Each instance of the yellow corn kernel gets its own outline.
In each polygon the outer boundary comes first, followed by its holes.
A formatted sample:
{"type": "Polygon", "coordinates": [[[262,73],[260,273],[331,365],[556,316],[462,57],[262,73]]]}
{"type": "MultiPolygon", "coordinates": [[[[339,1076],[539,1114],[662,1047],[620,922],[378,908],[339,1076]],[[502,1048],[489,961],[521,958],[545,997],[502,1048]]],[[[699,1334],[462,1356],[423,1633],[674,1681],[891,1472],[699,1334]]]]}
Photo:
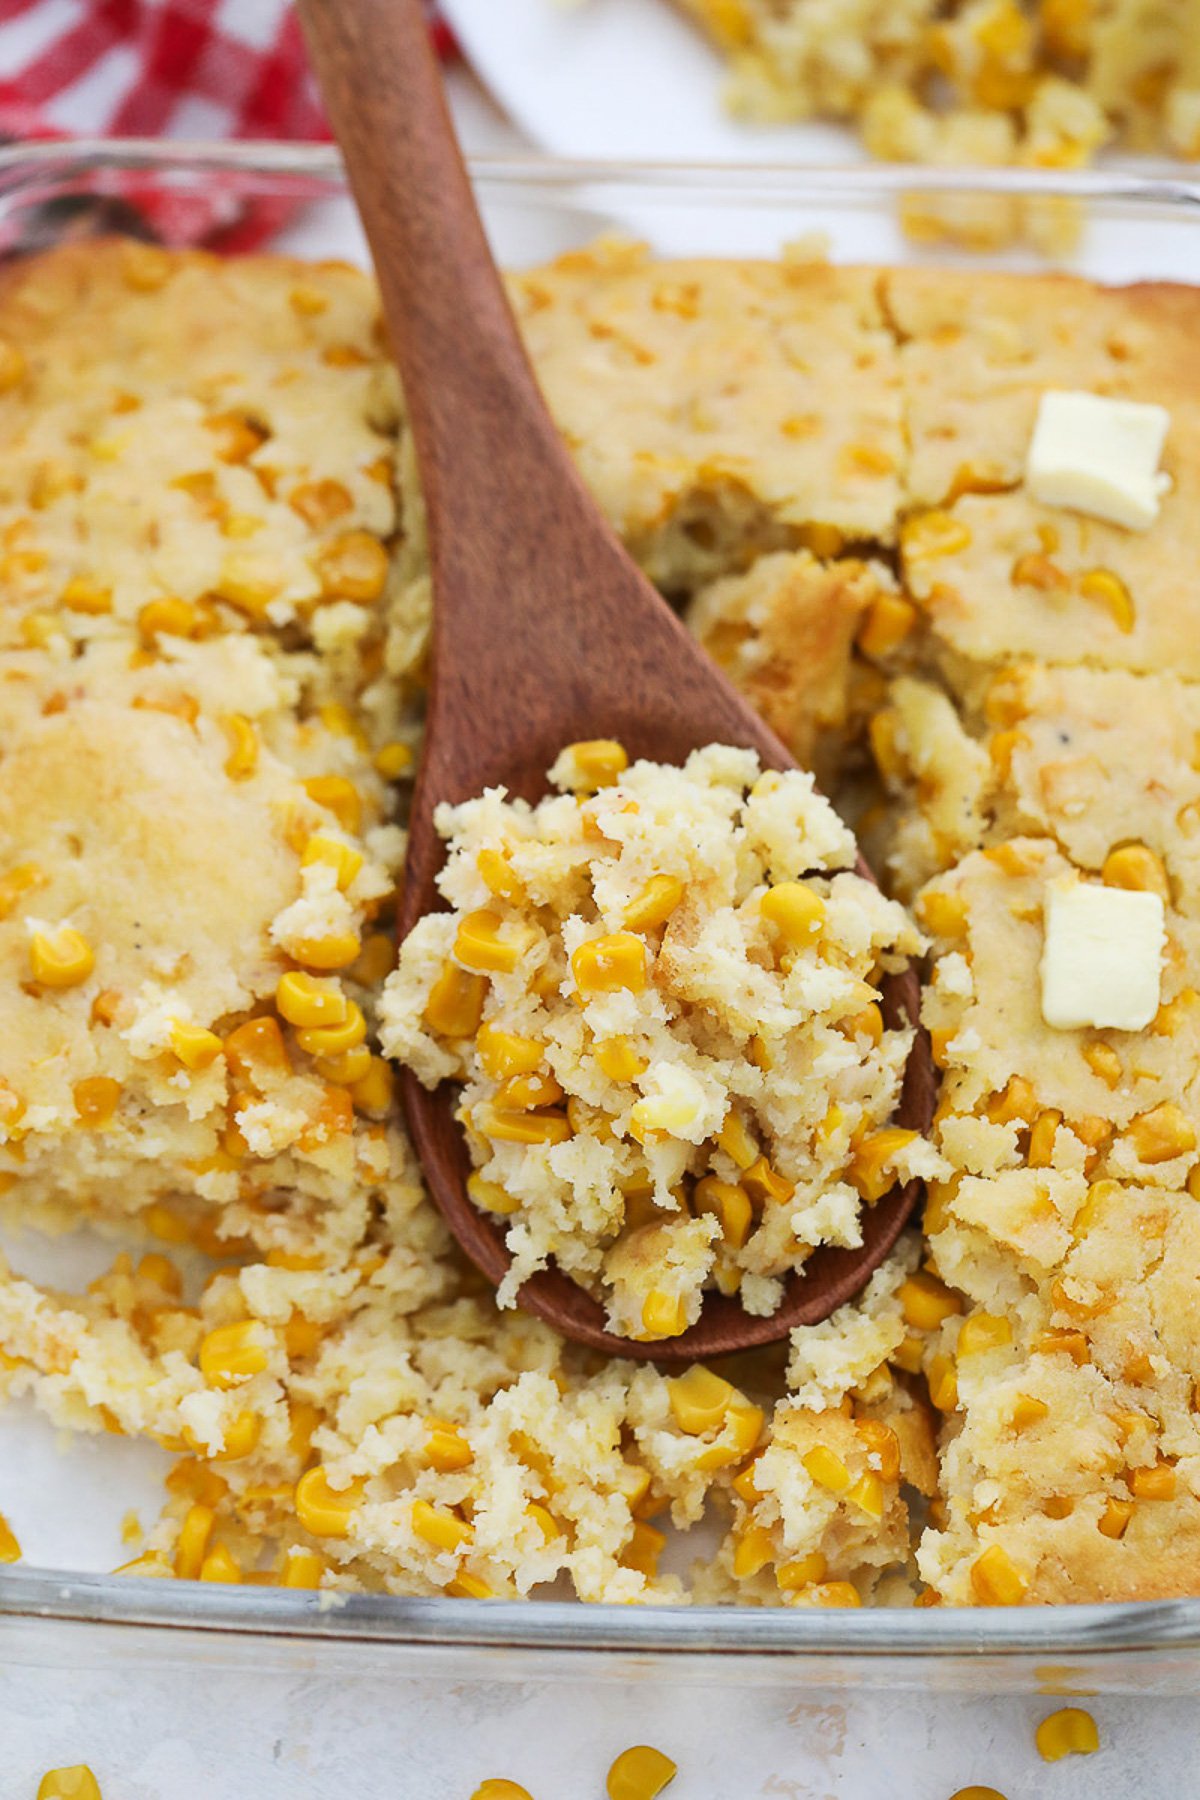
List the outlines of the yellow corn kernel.
{"type": "Polygon", "coordinates": [[[560,1111],[529,1112],[505,1111],[495,1106],[479,1106],[473,1111],[472,1124],[482,1135],[495,1141],[532,1145],[552,1145],[566,1141],[573,1133],[568,1115],[560,1111]]]}
{"type": "Polygon", "coordinates": [[[169,636],[187,639],[195,636],[201,622],[200,615],[192,604],[178,597],[167,597],[145,603],[138,613],[138,628],[144,645],[153,646],[159,636],[169,636]]]}
{"type": "Polygon", "coordinates": [[[765,1204],[783,1204],[791,1198],[795,1190],[794,1186],[776,1172],[764,1156],[759,1156],[742,1173],[742,1185],[753,1200],[765,1204]]]}
{"type": "Polygon", "coordinates": [[[968,1317],[961,1327],[955,1348],[958,1358],[982,1353],[1012,1343],[1012,1329],[1009,1319],[980,1311],[968,1317]]]}
{"type": "Polygon", "coordinates": [[[199,1366],[209,1385],[222,1390],[232,1389],[267,1369],[269,1363],[270,1337],[265,1327],[255,1320],[247,1320],[215,1328],[202,1340],[199,1353],[199,1366]]]}
{"type": "Polygon", "coordinates": [[[993,1123],[1032,1122],[1036,1114],[1036,1101],[1032,1085],[1021,1076],[1012,1076],[1004,1089],[987,1107],[987,1116],[993,1123]]]}
{"type": "Polygon", "coordinates": [[[881,1421],[870,1418],[858,1420],[856,1428],[859,1436],[867,1447],[868,1457],[878,1464],[878,1474],[884,1483],[898,1481],[901,1471],[901,1456],[899,1440],[895,1431],[881,1421]]]}
{"type": "Polygon", "coordinates": [[[476,1034],[476,1050],[485,1072],[490,1078],[498,1082],[514,1076],[530,1074],[540,1069],[544,1059],[545,1045],[539,1040],[510,1032],[490,1023],[483,1023],[476,1034]]]}
{"type": "Polygon", "coordinates": [[[224,1428],[222,1449],[212,1455],[211,1461],[231,1462],[249,1455],[257,1447],[262,1431],[262,1418],[252,1411],[243,1411],[236,1414],[224,1428]]]}
{"type": "Polygon", "coordinates": [[[293,1548],[288,1551],[283,1570],[280,1576],[280,1586],[285,1588],[314,1590],[320,1587],[321,1580],[328,1566],[319,1554],[311,1550],[300,1548],[293,1548]]]}
{"type": "Polygon", "coordinates": [[[740,1170],[746,1171],[760,1159],[758,1147],[739,1113],[732,1109],[727,1114],[717,1139],[718,1145],[731,1159],[740,1170]]]}
{"type": "Polygon", "coordinates": [[[400,780],[412,767],[414,760],[413,749],[407,744],[398,740],[384,744],[374,753],[373,762],[377,772],[385,781],[394,782],[400,780]]]}
{"type": "Polygon", "coordinates": [[[1039,1113],[1030,1131],[1027,1161],[1030,1168],[1051,1167],[1057,1133],[1062,1121],[1062,1113],[1054,1109],[1047,1109],[1039,1113]]]}
{"type": "Polygon", "coordinates": [[[649,1067],[647,1060],[639,1054],[628,1037],[617,1036],[601,1041],[596,1045],[594,1053],[597,1064],[608,1079],[619,1082],[632,1082],[649,1067]]]}
{"type": "MultiPolygon", "coordinates": [[[[851,1038],[866,1037],[875,1048],[881,1044],[884,1030],[884,1023],[881,1009],[878,1004],[870,1003],[860,1011],[838,1021],[838,1028],[851,1038]]],[[[751,1059],[757,1061],[753,1045],[762,1041],[757,1039],[752,1041],[750,1053],[751,1059]]],[[[769,1069],[771,1065],[767,1063],[765,1067],[769,1069]]]]}
{"type": "Polygon", "coordinates": [[[914,515],[904,523],[901,533],[901,548],[906,561],[957,555],[970,546],[971,532],[957,517],[941,509],[935,509],[914,515]]]}
{"type": "Polygon", "coordinates": [[[931,1358],[928,1373],[928,1384],[930,1400],[936,1409],[943,1412],[951,1412],[957,1407],[958,1401],[957,1377],[954,1363],[950,1357],[940,1353],[931,1358]]]}
{"type": "Polygon", "coordinates": [[[1013,585],[1032,587],[1042,592],[1066,591],[1069,586],[1067,575],[1043,552],[1027,552],[1018,557],[1013,564],[1010,574],[1013,585]]]}
{"type": "Polygon", "coordinates": [[[933,1331],[947,1318],[963,1311],[964,1301],[936,1277],[926,1271],[919,1271],[907,1279],[898,1290],[904,1318],[916,1330],[933,1331]]]}
{"type": "Polygon", "coordinates": [[[599,739],[577,742],[567,747],[562,754],[571,772],[570,785],[575,792],[592,792],[614,784],[629,765],[628,755],[623,746],[615,740],[599,739]]]}
{"type": "Polygon", "coordinates": [[[318,1322],[310,1319],[298,1312],[293,1312],[282,1331],[283,1343],[290,1363],[295,1363],[315,1355],[325,1335],[325,1328],[318,1322]]]}
{"type": "Polygon", "coordinates": [[[868,725],[868,737],[873,757],[880,774],[886,781],[899,782],[905,773],[906,761],[900,746],[898,715],[892,710],[883,710],[873,713],[868,725]]]}
{"type": "Polygon", "coordinates": [[[677,1765],[667,1756],[652,1747],[641,1745],[625,1750],[612,1764],[607,1774],[606,1789],[608,1800],[654,1800],[673,1779],[677,1772],[677,1765]]]}
{"type": "Polygon", "coordinates": [[[1195,1151],[1197,1142],[1195,1128],[1179,1107],[1170,1101],[1163,1103],[1135,1117],[1127,1127],[1127,1138],[1131,1140],[1139,1160],[1148,1165],[1155,1165],[1195,1151]]]}
{"type": "Polygon", "coordinates": [[[1131,843],[1112,850],[1106,858],[1101,870],[1101,878],[1104,883],[1118,888],[1152,892],[1158,894],[1166,904],[1170,904],[1170,884],[1162,859],[1142,843],[1131,843]]]}
{"type": "Polygon", "coordinates": [[[866,1137],[857,1147],[847,1170],[848,1179],[868,1203],[879,1201],[896,1183],[897,1177],[888,1171],[896,1155],[917,1139],[917,1132],[897,1127],[887,1127],[866,1137]]]}
{"type": "Polygon", "coordinates": [[[676,1422],[682,1431],[693,1436],[720,1429],[735,1391],[731,1384],[697,1363],[679,1377],[667,1381],[670,1407],[676,1422]]]}
{"type": "Polygon", "coordinates": [[[539,1530],[545,1543],[550,1543],[564,1536],[563,1528],[546,1507],[537,1502],[532,1502],[525,1507],[525,1514],[539,1530]]]}
{"type": "Polygon", "coordinates": [[[826,919],[826,906],[822,897],[801,882],[789,881],[776,884],[764,893],[759,904],[761,915],[776,928],[783,940],[792,948],[802,948],[812,944],[819,936],[826,919]]]}
{"type": "Polygon", "coordinates": [[[777,1568],[776,1579],[779,1590],[786,1592],[794,1592],[822,1581],[827,1571],[827,1560],[821,1552],[812,1552],[807,1555],[781,1565],[777,1568]]]}
{"type": "Polygon", "coordinates": [[[1096,1075],[1111,1089],[1116,1089],[1120,1084],[1122,1077],[1122,1065],[1119,1055],[1111,1046],[1104,1044],[1095,1044],[1085,1048],[1082,1053],[1084,1060],[1096,1075]]]}
{"type": "Polygon", "coordinates": [[[812,1604],[825,1608],[857,1608],[862,1606],[861,1596],[850,1581],[836,1581],[831,1583],[817,1584],[806,1590],[808,1599],[812,1604]]]}
{"type": "MultiPolygon", "coordinates": [[[[950,1796],[950,1800],[1007,1800],[1004,1795],[992,1787],[974,1784],[957,1790],[950,1796]]],[[[917,1604],[923,1604],[920,1599],[917,1604]]]]}
{"type": "Polygon", "coordinates": [[[436,1034],[453,1039],[472,1037],[479,1029],[487,988],[487,982],[482,976],[468,973],[448,960],[432,986],[423,1014],[424,1021],[436,1034]]]}
{"type": "Polygon", "coordinates": [[[1101,568],[1085,572],[1079,579],[1079,591],[1084,598],[1095,601],[1104,606],[1121,632],[1128,633],[1133,632],[1135,621],[1135,609],[1128,587],[1114,572],[1101,568]]]}
{"type": "Polygon", "coordinates": [[[61,928],[53,937],[39,932],[33,934],[30,943],[30,956],[34,981],[43,986],[55,989],[64,989],[86,982],[94,968],[94,954],[87,940],[72,927],[61,928]]]}
{"type": "Polygon", "coordinates": [[[514,1075],[499,1084],[493,1097],[493,1106],[500,1111],[524,1111],[552,1106],[563,1098],[563,1090],[557,1080],[550,1073],[540,1071],[529,1074],[514,1075]]]}
{"type": "Polygon", "coordinates": [[[1166,1463],[1160,1463],[1151,1467],[1134,1469],[1128,1476],[1128,1487],[1135,1498],[1147,1500],[1170,1500],[1176,1495],[1177,1477],[1174,1467],[1166,1463]]]}
{"type": "Polygon", "coordinates": [[[512,903],[520,902],[524,897],[523,885],[513,870],[507,854],[493,848],[486,848],[478,853],[477,866],[480,876],[491,893],[512,903]]]}
{"type": "Polygon", "coordinates": [[[173,1578],[174,1571],[164,1557],[159,1552],[151,1552],[118,1566],[112,1573],[116,1574],[145,1578],[173,1578]]]}
{"type": "Polygon", "coordinates": [[[899,595],[883,593],[877,596],[868,610],[857,637],[858,648],[867,656],[876,659],[884,658],[897,649],[913,631],[918,617],[917,609],[912,602],[899,595]]]}
{"type": "Polygon", "coordinates": [[[275,995],[275,1004],[281,1016],[296,1027],[309,1028],[341,1025],[349,1015],[350,1003],[337,982],[319,979],[307,973],[294,971],[283,974],[278,983],[275,995]]]}
{"type": "Polygon", "coordinates": [[[359,722],[344,704],[337,702],[328,702],[319,706],[317,715],[322,726],[332,734],[350,738],[359,750],[365,752],[369,746],[369,741],[359,722]]]}
{"type": "Polygon", "coordinates": [[[290,1071],[290,1060],[278,1023],[274,1018],[264,1016],[249,1019],[229,1033],[224,1043],[224,1053],[231,1069],[236,1074],[255,1084],[266,1071],[284,1075],[290,1071]]]}
{"type": "MultiPolygon", "coordinates": [[[[362,1112],[379,1115],[389,1112],[394,1101],[395,1079],[392,1069],[382,1057],[370,1056],[365,1073],[349,1082],[355,1107],[362,1112]]],[[[356,1051],[347,1054],[354,1057],[360,1053],[356,1051]]]]}
{"type": "Polygon", "coordinates": [[[1135,1509],[1133,1502],[1109,1499],[1098,1522],[1098,1530],[1107,1537],[1118,1540],[1123,1537],[1135,1509]]]}
{"type": "Polygon", "coordinates": [[[73,1091],[73,1099],[77,1115],[82,1125],[90,1129],[98,1129],[108,1124],[114,1116],[121,1096],[121,1084],[110,1077],[97,1076],[87,1078],[75,1084],[73,1091]]]}
{"type": "Polygon", "coordinates": [[[656,1579],[658,1559],[666,1543],[666,1535],[644,1521],[639,1519],[634,1522],[630,1540],[620,1554],[620,1564],[641,1573],[648,1580],[656,1579]]]}
{"type": "Polygon", "coordinates": [[[0,878],[0,920],[10,917],[23,895],[45,884],[46,878],[41,869],[33,864],[23,864],[15,867],[0,878]]]}
{"type": "Polygon", "coordinates": [[[1055,1762],[1069,1755],[1085,1755],[1095,1753],[1099,1747],[1099,1735],[1094,1719],[1083,1709],[1070,1707],[1058,1710],[1041,1721],[1035,1730],[1035,1744],[1044,1762],[1055,1762]]]}
{"type": "Polygon", "coordinates": [[[300,1048],[310,1055],[322,1057],[337,1057],[355,1048],[364,1042],[366,1035],[366,1022],[359,1006],[352,1001],[346,1003],[345,1017],[340,1021],[298,1030],[296,1040],[300,1048]]]}
{"type": "Polygon", "coordinates": [[[386,551],[377,538],[362,530],[353,530],[340,535],[323,546],[315,560],[324,598],[328,600],[342,599],[365,604],[377,600],[385,588],[389,565],[386,551]]]}
{"type": "Polygon", "coordinates": [[[672,1295],[662,1290],[654,1289],[647,1296],[643,1304],[642,1313],[643,1334],[645,1339],[667,1338],[680,1335],[687,1327],[686,1305],[682,1297],[672,1295]]]}
{"type": "Polygon", "coordinates": [[[536,941],[537,934],[530,926],[508,923],[503,937],[500,932],[505,923],[498,915],[486,909],[466,914],[460,922],[454,944],[454,954],[460,964],[473,971],[489,973],[511,973],[536,941]]]}
{"type": "Polygon", "coordinates": [[[846,1501],[877,1522],[882,1521],[884,1506],[883,1484],[879,1475],[872,1471],[867,1471],[855,1482],[846,1493],[846,1501]]]}
{"type": "Polygon", "coordinates": [[[467,1193],[473,1204],[485,1211],[501,1216],[508,1216],[517,1211],[521,1203],[497,1182],[486,1180],[476,1172],[467,1177],[467,1193]]]}
{"type": "Polygon", "coordinates": [[[91,616],[98,616],[110,613],[112,609],[112,589],[101,585],[85,576],[75,576],[65,584],[60,597],[60,604],[68,610],[91,616]]]}
{"type": "MultiPolygon", "coordinates": [[[[528,1790],[519,1784],[504,1778],[486,1778],[474,1791],[469,1800],[533,1800],[528,1790]]],[[[457,1584],[461,1585],[464,1578],[460,1576],[457,1583],[451,1583],[447,1591],[453,1593],[457,1584]]],[[[489,1588],[484,1594],[477,1597],[492,1597],[489,1588]]]]}
{"type": "Polygon", "coordinates": [[[981,1603],[989,1605],[1018,1605],[1028,1588],[1028,1580],[1000,1545],[993,1544],[983,1551],[971,1566],[970,1577],[973,1593],[981,1603]]]}
{"type": "Polygon", "coordinates": [[[697,1183],[693,1195],[694,1210],[699,1214],[710,1214],[717,1217],[720,1222],[723,1241],[733,1249],[742,1249],[748,1236],[753,1218],[752,1202],[745,1189],[740,1186],[724,1182],[714,1176],[707,1176],[697,1183]]]}
{"type": "Polygon", "coordinates": [[[1050,1408],[1042,1399],[1022,1394],[1018,1394],[1010,1416],[1010,1423],[1015,1431],[1021,1431],[1041,1421],[1048,1416],[1050,1408]]]}
{"type": "Polygon", "coordinates": [[[937,936],[957,939],[966,933],[968,912],[966,899],[963,895],[942,890],[927,890],[919,898],[916,904],[918,918],[928,931],[937,936]]]}
{"type": "MultiPolygon", "coordinates": [[[[344,892],[351,886],[363,866],[364,858],[359,851],[337,840],[316,834],[308,838],[303,850],[301,861],[302,868],[321,863],[334,869],[339,891],[344,892]]],[[[388,972],[392,965],[389,957],[388,972]]]]}
{"type": "Polygon", "coordinates": [[[11,1564],[20,1560],[22,1552],[18,1541],[11,1527],[6,1519],[0,1514],[0,1564],[11,1564]]]}
{"type": "Polygon", "coordinates": [[[172,1051],[180,1063],[190,1070],[198,1071],[209,1067],[223,1051],[220,1038],[213,1032],[188,1021],[172,1020],[170,1028],[169,1039],[172,1051]]]}
{"type": "Polygon", "coordinates": [[[199,1579],[204,1582],[235,1584],[242,1581],[242,1569],[225,1545],[218,1543],[205,1557],[200,1568],[199,1579]]]}
{"type": "Polygon", "coordinates": [[[738,1579],[747,1579],[753,1577],[774,1560],[775,1550],[770,1532],[763,1526],[750,1526],[737,1540],[733,1556],[733,1574],[738,1579]]]}
{"type": "Polygon", "coordinates": [[[473,1449],[462,1435],[458,1426],[442,1419],[430,1417],[424,1421],[428,1434],[425,1451],[428,1461],[438,1472],[449,1473],[469,1466],[473,1460],[473,1449]]]}
{"type": "Polygon", "coordinates": [[[571,966],[577,990],[582,997],[622,990],[641,992],[646,984],[646,946],[640,938],[628,932],[620,932],[590,940],[578,946],[571,956],[571,966]]]}
{"type": "Polygon", "coordinates": [[[198,1503],[191,1506],[182,1523],[176,1547],[174,1566],[175,1574],[182,1579],[198,1579],[214,1526],[214,1514],[211,1507],[198,1503]]]}
{"type": "Polygon", "coordinates": [[[358,790],[348,778],[338,775],[325,775],[309,778],[303,782],[304,790],[312,800],[332,813],[344,831],[351,835],[358,834],[362,823],[362,803],[358,790]]]}
{"type": "Polygon", "coordinates": [[[48,1770],[41,1779],[37,1792],[37,1800],[102,1800],[100,1787],[92,1770],[86,1764],[48,1770]]]}
{"type": "Polygon", "coordinates": [[[241,714],[228,714],[221,722],[230,746],[230,753],[224,764],[224,771],[231,780],[247,780],[254,774],[258,764],[259,742],[257,733],[252,723],[241,714]]]}
{"type": "Polygon", "coordinates": [[[826,1446],[818,1445],[804,1455],[801,1460],[810,1477],[821,1486],[832,1492],[839,1494],[844,1493],[851,1485],[851,1477],[843,1461],[826,1446]]]}
{"type": "Polygon", "coordinates": [[[361,1477],[342,1489],[335,1489],[330,1485],[325,1467],[318,1465],[303,1474],[295,1487],[295,1510],[301,1525],[315,1537],[344,1538],[349,1536],[353,1517],[361,1502],[366,1482],[361,1477]]]}
{"type": "Polygon", "coordinates": [[[440,1551],[459,1551],[471,1541],[473,1534],[470,1526],[455,1514],[447,1510],[436,1508],[422,1498],[413,1502],[411,1518],[414,1533],[433,1548],[440,1551]]]}
{"type": "Polygon", "coordinates": [[[640,932],[651,929],[665,923],[681,902],[685,891],[683,882],[674,876],[658,875],[651,877],[627,908],[623,916],[623,924],[628,930],[640,932]]]}

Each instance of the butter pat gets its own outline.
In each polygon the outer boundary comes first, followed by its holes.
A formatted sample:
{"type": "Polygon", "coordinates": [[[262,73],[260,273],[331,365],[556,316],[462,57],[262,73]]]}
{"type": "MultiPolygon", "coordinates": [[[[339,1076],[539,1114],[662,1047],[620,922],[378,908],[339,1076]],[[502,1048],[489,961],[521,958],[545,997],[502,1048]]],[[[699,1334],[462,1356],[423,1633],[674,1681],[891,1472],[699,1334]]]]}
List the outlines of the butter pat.
{"type": "Polygon", "coordinates": [[[1069,876],[1050,883],[1045,900],[1045,940],[1041,964],[1042,1014],[1046,1024],[1061,1031],[1089,1027],[1136,1031],[1149,1026],[1159,1008],[1166,911],[1158,894],[1083,883],[1069,876]]]}
{"type": "Polygon", "coordinates": [[[1171,417],[1161,406],[1115,399],[1087,392],[1053,390],[1043,393],[1026,463],[1026,487],[1034,499],[1043,504],[1066,507],[1134,530],[1146,530],[1158,516],[1160,496],[1170,487],[1170,478],[1157,469],[1171,417]]]}

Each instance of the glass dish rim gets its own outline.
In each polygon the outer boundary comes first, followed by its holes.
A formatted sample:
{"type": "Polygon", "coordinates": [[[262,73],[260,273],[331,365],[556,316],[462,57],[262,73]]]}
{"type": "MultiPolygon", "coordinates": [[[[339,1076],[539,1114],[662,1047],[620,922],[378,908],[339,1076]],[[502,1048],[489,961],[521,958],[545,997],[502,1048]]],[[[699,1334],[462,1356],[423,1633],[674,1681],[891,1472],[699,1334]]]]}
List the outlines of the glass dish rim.
{"type": "MultiPolygon", "coordinates": [[[[598,1605],[576,1601],[495,1601],[271,1590],[22,1567],[0,1572],[0,1620],[138,1626],[157,1630],[372,1645],[594,1652],[615,1656],[650,1653],[863,1659],[1122,1655],[1200,1649],[1200,1599],[1053,1605],[1033,1608],[888,1608],[844,1609],[598,1605]]],[[[766,200],[877,200],[911,192],[1067,197],[1142,213],[1200,210],[1200,182],[1165,166],[1156,172],[932,169],[913,165],[807,165],[766,161],[730,164],[686,160],[564,159],[533,154],[470,158],[471,173],[482,189],[521,195],[578,193],[594,183],[700,197],[712,205],[761,193],[766,200]]],[[[230,143],[144,139],[43,140],[0,147],[0,209],[43,181],[60,182],[97,173],[297,179],[345,187],[344,165],[334,144],[258,140],[230,143]]]]}

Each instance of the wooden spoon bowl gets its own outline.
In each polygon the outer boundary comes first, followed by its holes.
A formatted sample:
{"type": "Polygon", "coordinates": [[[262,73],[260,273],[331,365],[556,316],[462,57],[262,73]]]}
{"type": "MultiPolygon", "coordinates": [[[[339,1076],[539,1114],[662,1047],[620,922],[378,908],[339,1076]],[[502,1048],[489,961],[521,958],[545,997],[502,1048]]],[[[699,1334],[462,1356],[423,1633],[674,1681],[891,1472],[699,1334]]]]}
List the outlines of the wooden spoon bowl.
{"type": "MultiPolygon", "coordinates": [[[[546,773],[565,743],[600,737],[619,739],[632,757],[679,764],[697,747],[719,741],[754,749],[767,769],[795,767],[779,741],[725,680],[628,556],[585,488],[542,399],[490,253],[448,115],[419,0],[300,0],[301,19],[370,243],[418,454],[428,518],[434,596],[432,673],[422,761],[413,798],[400,931],[440,904],[434,881],[444,854],[431,818],[436,804],[460,802],[498,784],[533,802],[546,792],[546,773]]],[[[864,1211],[861,1249],[821,1248],[789,1283],[782,1306],[771,1318],[751,1317],[734,1300],[707,1295],[700,1320],[680,1337],[643,1344],[607,1332],[601,1305],[571,1279],[553,1268],[525,1281],[519,1302],[565,1335],[608,1354],[672,1363],[717,1355],[783,1338],[794,1326],[819,1322],[860,1289],[891,1249],[918,1200],[920,1184],[913,1181],[864,1211]]],[[[469,1156],[449,1084],[430,1093],[407,1071],[401,1084],[409,1128],[432,1197],[464,1251],[494,1285],[502,1281],[510,1262],[501,1227],[466,1196],[469,1156]]],[[[926,1039],[918,1027],[896,1119],[917,1131],[930,1126],[936,1082],[926,1039]]],[[[886,982],[882,1003],[888,1025],[918,1023],[919,983],[911,970],[886,982]]]]}

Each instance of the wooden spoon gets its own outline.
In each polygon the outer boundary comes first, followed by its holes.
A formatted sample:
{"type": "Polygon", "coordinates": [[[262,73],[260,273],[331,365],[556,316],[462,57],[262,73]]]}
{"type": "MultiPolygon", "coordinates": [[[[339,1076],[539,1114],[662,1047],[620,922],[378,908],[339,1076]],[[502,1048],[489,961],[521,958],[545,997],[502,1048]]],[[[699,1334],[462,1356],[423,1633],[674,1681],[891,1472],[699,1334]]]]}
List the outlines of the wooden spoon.
{"type": "MultiPolygon", "coordinates": [[[[587,491],[542,400],[485,238],[444,99],[419,0],[300,0],[300,16],[373,254],[417,450],[428,517],[434,595],[432,675],[423,756],[413,801],[400,931],[439,904],[434,882],[444,853],[431,821],[435,803],[461,801],[499,783],[531,801],[546,793],[546,771],[565,743],[600,737],[619,739],[632,757],[679,763],[698,746],[718,741],[754,749],[768,769],[794,767],[783,746],[736,694],[628,556],[587,491]]],[[[708,1294],[699,1322],[677,1338],[642,1344],[608,1333],[598,1301],[558,1270],[542,1271],[522,1284],[519,1303],[571,1338],[610,1354],[670,1362],[709,1357],[780,1339],[795,1326],[819,1322],[860,1289],[889,1252],[919,1198],[915,1181],[864,1210],[861,1249],[821,1248],[789,1284],[781,1308],[770,1318],[750,1317],[735,1300],[708,1294]]],[[[402,1084],[408,1124],[432,1196],[463,1249],[494,1285],[510,1264],[500,1227],[467,1200],[468,1152],[448,1084],[431,1094],[407,1071],[402,1084]]],[[[911,1128],[928,1129],[936,1083],[926,1038],[918,1031],[896,1117],[911,1128]]],[[[920,985],[911,970],[885,984],[883,1006],[888,1025],[917,1023],[920,985]]]]}

